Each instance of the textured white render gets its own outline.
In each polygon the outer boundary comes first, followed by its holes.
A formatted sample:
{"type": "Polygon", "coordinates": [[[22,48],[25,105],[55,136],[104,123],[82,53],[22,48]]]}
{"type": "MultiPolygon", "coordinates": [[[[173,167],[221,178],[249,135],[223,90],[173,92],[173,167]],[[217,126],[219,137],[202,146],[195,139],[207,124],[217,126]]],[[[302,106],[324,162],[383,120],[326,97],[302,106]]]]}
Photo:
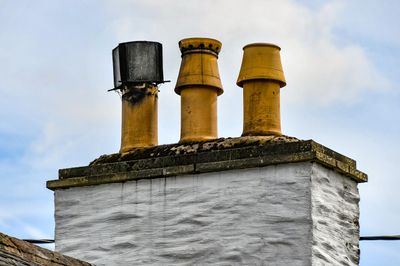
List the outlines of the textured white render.
{"type": "Polygon", "coordinates": [[[314,164],[311,184],[313,232],[312,261],[312,265],[358,265],[359,261],[359,206],[358,204],[360,199],[356,182],[351,179],[326,168],[318,164],[314,164]]]}
{"type": "Polygon", "coordinates": [[[292,265],[358,265],[358,193],[355,181],[314,163],[304,162],[238,170],[144,180],[55,190],[56,220],[56,251],[98,265],[292,265]]]}

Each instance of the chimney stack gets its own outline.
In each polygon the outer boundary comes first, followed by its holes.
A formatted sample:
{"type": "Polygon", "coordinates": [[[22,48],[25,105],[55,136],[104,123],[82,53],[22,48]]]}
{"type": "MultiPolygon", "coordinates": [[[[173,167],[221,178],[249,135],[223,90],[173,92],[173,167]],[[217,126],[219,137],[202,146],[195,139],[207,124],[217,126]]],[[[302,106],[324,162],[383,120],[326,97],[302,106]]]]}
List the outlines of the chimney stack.
{"type": "Polygon", "coordinates": [[[121,44],[113,51],[115,86],[122,94],[123,117],[121,154],[102,155],[87,166],[59,170],[59,180],[48,180],[47,187],[55,191],[55,251],[98,265],[339,265],[357,266],[359,262],[359,200],[358,183],[367,182],[367,175],[358,170],[356,161],[311,140],[302,140],[292,137],[281,135],[279,101],[280,88],[286,85],[280,59],[280,47],[271,44],[259,43],[246,45],[237,85],[243,88],[244,100],[244,122],[243,137],[217,139],[217,98],[223,91],[218,71],[217,59],[221,46],[219,41],[206,38],[191,38],[179,41],[182,61],[175,92],[181,96],[181,143],[156,146],[157,142],[157,85],[163,82],[161,44],[150,42],[135,42],[121,44]]]}
{"type": "Polygon", "coordinates": [[[157,42],[141,41],[135,41],[120,44],[113,50],[114,90],[120,90],[122,97],[122,121],[121,144],[120,153],[125,153],[133,149],[158,145],[158,115],[157,111],[158,89],[158,84],[163,83],[162,54],[162,44],[157,42]]]}
{"type": "Polygon", "coordinates": [[[237,85],[243,88],[243,105],[244,111],[243,113],[244,119],[242,136],[253,136],[276,135],[281,135],[280,112],[280,88],[285,86],[286,82],[282,68],[280,57],[280,47],[273,44],[265,43],[254,43],[245,46],[241,68],[237,82],[237,85]]]}
{"type": "Polygon", "coordinates": [[[221,84],[217,62],[218,54],[221,48],[221,43],[217,40],[206,38],[188,38],[180,41],[179,45],[182,55],[182,60],[180,70],[175,89],[176,93],[181,96],[181,134],[180,143],[200,141],[215,139],[218,137],[217,126],[217,97],[223,93],[223,89],[221,84]]]}

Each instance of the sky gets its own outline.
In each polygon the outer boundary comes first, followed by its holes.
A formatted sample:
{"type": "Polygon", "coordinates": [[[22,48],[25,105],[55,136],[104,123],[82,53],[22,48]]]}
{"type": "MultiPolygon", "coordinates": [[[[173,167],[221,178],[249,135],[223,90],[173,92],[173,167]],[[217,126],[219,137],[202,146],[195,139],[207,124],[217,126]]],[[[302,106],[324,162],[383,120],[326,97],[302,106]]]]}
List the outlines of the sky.
{"type": "MultiPolygon", "coordinates": [[[[80,1],[60,0],[56,1],[44,0],[0,0],[0,232],[21,238],[54,238],[54,219],[53,192],[45,188],[45,181],[57,179],[58,169],[86,165],[100,155],[118,152],[120,143],[121,105],[118,94],[106,90],[113,88],[111,50],[122,42],[140,40],[157,41],[163,43],[164,77],[172,82],[161,85],[159,96],[159,144],[175,143],[179,140],[180,126],[180,97],[173,92],[181,60],[178,41],[190,37],[211,37],[223,42],[218,61],[224,92],[218,99],[218,124],[220,137],[240,137],[242,130],[242,91],[236,84],[244,45],[256,42],[267,42],[279,45],[287,84],[281,91],[281,110],[282,130],[284,134],[302,139],[313,139],[319,143],[356,160],[358,168],[369,175],[369,183],[359,184],[361,236],[400,234],[400,204],[398,169],[400,154],[400,72],[398,65],[400,57],[400,2],[395,0],[378,1],[366,0],[342,1],[246,0],[84,0],[80,1]]],[[[400,265],[400,241],[363,241],[361,245],[361,265],[400,265]]]]}

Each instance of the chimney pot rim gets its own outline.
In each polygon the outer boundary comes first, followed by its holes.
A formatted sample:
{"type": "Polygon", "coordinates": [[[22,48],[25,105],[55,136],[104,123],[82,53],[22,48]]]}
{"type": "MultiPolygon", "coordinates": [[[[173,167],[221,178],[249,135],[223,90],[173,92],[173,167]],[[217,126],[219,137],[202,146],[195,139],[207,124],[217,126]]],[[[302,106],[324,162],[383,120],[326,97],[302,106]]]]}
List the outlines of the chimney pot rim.
{"type": "Polygon", "coordinates": [[[187,38],[180,40],[178,44],[181,51],[183,53],[188,50],[199,49],[210,50],[214,52],[218,55],[221,49],[222,45],[222,43],[216,39],[199,37],[195,37],[191,38],[187,38]]]}
{"type": "Polygon", "coordinates": [[[261,43],[254,43],[248,44],[243,47],[243,51],[244,50],[247,48],[256,46],[260,47],[258,46],[265,46],[277,48],[280,52],[281,49],[280,46],[277,45],[272,43],[263,43],[259,42],[261,43]]]}

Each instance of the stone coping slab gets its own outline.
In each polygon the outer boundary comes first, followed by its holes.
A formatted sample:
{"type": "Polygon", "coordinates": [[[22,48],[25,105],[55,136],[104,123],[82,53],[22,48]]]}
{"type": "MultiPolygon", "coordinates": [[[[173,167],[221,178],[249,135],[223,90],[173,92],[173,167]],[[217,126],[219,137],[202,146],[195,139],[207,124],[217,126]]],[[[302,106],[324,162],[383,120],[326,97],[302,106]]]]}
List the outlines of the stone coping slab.
{"type": "Polygon", "coordinates": [[[163,145],[135,150],[129,153],[104,155],[95,160],[88,166],[63,169],[59,169],[59,179],[47,181],[47,188],[52,190],[109,183],[123,182],[147,178],[155,178],[173,176],[185,174],[192,174],[258,167],[276,164],[291,163],[307,161],[317,162],[349,177],[360,183],[368,181],[367,175],[356,168],[356,164],[354,160],[332,150],[312,140],[300,140],[296,138],[285,136],[272,136],[260,137],[223,138],[212,141],[200,142],[185,144],[175,144],[163,145]]]}

